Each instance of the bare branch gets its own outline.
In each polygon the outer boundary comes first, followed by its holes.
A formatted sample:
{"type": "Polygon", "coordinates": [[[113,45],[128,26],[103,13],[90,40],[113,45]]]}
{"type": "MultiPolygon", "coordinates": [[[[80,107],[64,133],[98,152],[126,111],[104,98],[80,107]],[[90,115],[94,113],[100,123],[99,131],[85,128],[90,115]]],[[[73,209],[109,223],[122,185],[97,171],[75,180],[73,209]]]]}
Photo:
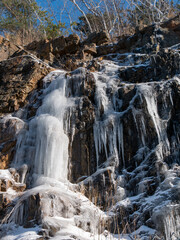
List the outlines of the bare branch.
{"type": "Polygon", "coordinates": [[[85,18],[91,33],[92,33],[92,29],[89,21],[85,13],[79,6],[76,1],[77,0],[70,0],[77,8],[83,15],[85,18]]]}

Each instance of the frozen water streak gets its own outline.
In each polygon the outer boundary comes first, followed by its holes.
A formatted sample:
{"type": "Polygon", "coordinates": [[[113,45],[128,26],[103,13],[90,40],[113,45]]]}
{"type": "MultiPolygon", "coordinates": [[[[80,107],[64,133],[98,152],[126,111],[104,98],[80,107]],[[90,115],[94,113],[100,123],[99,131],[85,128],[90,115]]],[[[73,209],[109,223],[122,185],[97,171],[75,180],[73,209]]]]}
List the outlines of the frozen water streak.
{"type": "Polygon", "coordinates": [[[66,98],[66,86],[67,80],[65,76],[65,72],[59,71],[54,74],[54,78],[52,78],[52,72],[49,78],[47,76],[45,79],[45,83],[47,87],[44,89],[43,100],[42,106],[38,110],[36,116],[30,122],[27,131],[23,132],[20,138],[21,142],[17,151],[15,162],[15,164],[21,164],[25,162],[33,169],[33,173],[44,176],[61,180],[63,181],[67,179],[68,152],[68,148],[69,140],[64,130],[64,115],[67,109],[73,106],[73,100],[70,98],[66,98]],[[51,79],[51,84],[47,84],[49,79],[51,79]]]}

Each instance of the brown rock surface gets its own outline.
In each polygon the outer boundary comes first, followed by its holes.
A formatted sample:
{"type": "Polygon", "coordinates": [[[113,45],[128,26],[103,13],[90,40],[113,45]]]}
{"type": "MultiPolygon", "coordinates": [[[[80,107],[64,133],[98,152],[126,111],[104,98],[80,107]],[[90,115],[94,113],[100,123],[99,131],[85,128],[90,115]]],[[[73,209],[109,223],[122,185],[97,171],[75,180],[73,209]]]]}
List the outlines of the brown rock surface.
{"type": "Polygon", "coordinates": [[[83,51],[90,54],[95,55],[97,54],[96,45],[97,44],[91,43],[93,44],[84,45],[84,47],[83,51]]]}
{"type": "Polygon", "coordinates": [[[7,59],[13,54],[20,49],[22,48],[20,47],[19,47],[3,37],[4,36],[0,36],[0,61],[6,60],[7,59]]]}
{"type": "Polygon", "coordinates": [[[31,43],[24,48],[28,51],[29,51],[34,54],[41,59],[46,60],[53,62],[54,60],[54,58],[58,58],[61,56],[59,55],[71,54],[76,53],[79,48],[80,39],[79,39],[78,35],[74,34],[72,34],[67,37],[61,36],[55,39],[51,40],[44,40],[38,41],[40,42],[35,41],[31,43]]]}
{"type": "MultiPolygon", "coordinates": [[[[26,46],[25,50],[30,52],[34,54],[39,58],[49,62],[53,65],[60,66],[68,70],[72,70],[76,69],[81,66],[83,61],[92,61],[93,57],[97,55],[96,45],[103,47],[103,44],[106,44],[110,42],[110,40],[106,32],[104,31],[97,33],[92,33],[84,42],[80,42],[79,36],[75,34],[72,34],[67,37],[61,36],[55,39],[51,40],[44,40],[38,41],[40,42],[35,41],[26,46]]],[[[23,51],[15,53],[19,55],[24,54],[23,51]]]]}
{"type": "Polygon", "coordinates": [[[27,102],[27,98],[29,93],[30,93],[35,89],[39,87],[42,83],[41,80],[53,69],[42,62],[30,56],[19,56],[11,59],[0,62],[0,114],[9,113],[15,111],[24,106],[27,102]]]}
{"type": "Polygon", "coordinates": [[[14,150],[16,143],[15,139],[13,142],[13,140],[5,143],[4,143],[1,149],[2,149],[0,153],[0,169],[4,169],[8,168],[10,164],[13,159],[14,155],[14,150]]]}
{"type": "MultiPolygon", "coordinates": [[[[52,69],[47,65],[31,56],[20,56],[5,60],[0,62],[0,115],[2,116],[5,114],[13,112],[24,106],[28,103],[28,97],[31,92],[36,89],[42,86],[42,80],[52,69]]],[[[3,169],[7,168],[11,162],[14,156],[14,151],[16,143],[16,134],[21,130],[24,125],[23,121],[20,121],[19,119],[11,117],[7,117],[0,119],[0,168],[3,169]]]]}
{"type": "Polygon", "coordinates": [[[95,43],[97,46],[108,43],[109,41],[110,43],[110,39],[106,31],[100,31],[102,32],[97,32],[99,33],[95,32],[91,33],[88,37],[84,42],[85,44],[88,43],[95,43]]]}

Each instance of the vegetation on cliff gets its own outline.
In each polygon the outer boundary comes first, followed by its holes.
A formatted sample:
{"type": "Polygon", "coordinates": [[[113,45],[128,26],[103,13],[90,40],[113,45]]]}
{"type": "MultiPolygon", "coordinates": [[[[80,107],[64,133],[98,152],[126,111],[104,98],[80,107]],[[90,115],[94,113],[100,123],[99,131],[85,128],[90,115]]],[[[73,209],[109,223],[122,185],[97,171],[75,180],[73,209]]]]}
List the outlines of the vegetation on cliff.
{"type": "Polygon", "coordinates": [[[98,32],[103,30],[107,32],[111,38],[124,35],[130,35],[134,33],[136,28],[142,28],[153,23],[158,23],[173,17],[179,13],[179,5],[176,1],[160,0],[156,1],[152,0],[143,0],[138,1],[132,0],[119,0],[105,1],[94,0],[89,1],[85,0],[64,0],[63,2],[64,6],[56,0],[46,0],[42,5],[42,2],[37,0],[0,0],[0,32],[6,36],[9,39],[13,40],[15,44],[26,45],[34,40],[51,39],[65,34],[74,32],[84,38],[93,32],[98,32]]]}

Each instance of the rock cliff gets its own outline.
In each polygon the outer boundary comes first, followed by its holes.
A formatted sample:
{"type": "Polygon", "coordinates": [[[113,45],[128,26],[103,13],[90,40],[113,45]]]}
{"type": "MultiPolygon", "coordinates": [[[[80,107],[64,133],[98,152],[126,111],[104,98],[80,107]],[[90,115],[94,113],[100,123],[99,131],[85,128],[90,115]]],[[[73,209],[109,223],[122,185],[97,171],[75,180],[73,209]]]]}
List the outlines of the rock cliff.
{"type": "MultiPolygon", "coordinates": [[[[1,45],[2,58],[0,64],[0,180],[0,220],[2,224],[0,234],[1,238],[5,240],[7,230],[11,235],[16,234],[16,229],[12,227],[12,223],[30,229],[33,239],[153,239],[178,240],[180,236],[180,150],[179,146],[180,130],[180,112],[179,108],[180,100],[180,20],[179,16],[166,22],[137,30],[133,36],[121,38],[116,43],[112,43],[105,32],[93,33],[82,43],[77,35],[31,43],[23,48],[16,46],[2,38],[1,45]]],[[[24,239],[28,239],[24,233],[24,239]]]]}

